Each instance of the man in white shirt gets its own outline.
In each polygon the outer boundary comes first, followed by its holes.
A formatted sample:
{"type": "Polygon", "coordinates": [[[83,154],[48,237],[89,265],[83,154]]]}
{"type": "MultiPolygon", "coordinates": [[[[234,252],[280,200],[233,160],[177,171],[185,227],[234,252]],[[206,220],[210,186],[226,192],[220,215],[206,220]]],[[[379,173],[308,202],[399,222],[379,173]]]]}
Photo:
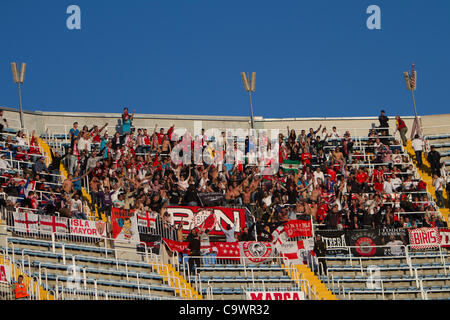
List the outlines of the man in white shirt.
{"type": "Polygon", "coordinates": [[[322,173],[320,167],[317,167],[315,172],[314,170],[313,174],[314,184],[315,186],[319,184],[319,178],[323,183],[325,179],[324,176],[323,171],[322,173]]]}
{"type": "Polygon", "coordinates": [[[79,195],[77,194],[75,194],[71,200],[70,203],[70,210],[75,219],[80,219],[87,220],[87,219],[83,211],[82,201],[79,199],[79,195]]]}
{"type": "Polygon", "coordinates": [[[436,203],[440,208],[443,208],[444,204],[443,193],[443,189],[445,182],[443,178],[438,176],[436,173],[433,177],[433,185],[435,189],[436,199],[437,200],[436,203]]]}
{"type": "Polygon", "coordinates": [[[78,149],[80,152],[84,150],[85,150],[88,152],[92,151],[91,150],[91,141],[89,137],[89,133],[87,132],[81,137],[80,138],[78,142],[78,149]]]}
{"type": "Polygon", "coordinates": [[[392,174],[391,178],[391,182],[393,186],[393,190],[399,192],[397,191],[401,191],[402,184],[402,180],[399,178],[394,174],[392,174]]]}
{"type": "Polygon", "coordinates": [[[384,193],[389,194],[393,193],[393,186],[390,175],[389,177],[388,175],[387,180],[384,181],[383,185],[383,189],[384,193]]]}
{"type": "Polygon", "coordinates": [[[423,164],[422,159],[423,144],[423,140],[420,138],[418,134],[417,133],[412,141],[412,146],[415,152],[416,158],[418,165],[419,168],[421,168],[423,164]]]}
{"type": "Polygon", "coordinates": [[[0,170],[7,170],[12,168],[10,163],[6,159],[6,155],[4,154],[2,154],[0,161],[0,170]]]}

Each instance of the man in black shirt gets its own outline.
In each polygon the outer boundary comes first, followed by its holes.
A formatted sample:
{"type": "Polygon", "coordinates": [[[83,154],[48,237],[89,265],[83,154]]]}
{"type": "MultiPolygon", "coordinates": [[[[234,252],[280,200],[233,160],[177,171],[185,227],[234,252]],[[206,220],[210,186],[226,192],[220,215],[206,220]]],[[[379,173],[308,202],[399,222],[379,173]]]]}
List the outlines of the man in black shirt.
{"type": "Polygon", "coordinates": [[[199,201],[198,202],[198,197],[196,189],[194,184],[190,184],[184,196],[184,203],[188,205],[189,206],[197,206],[199,201]]]}
{"type": "Polygon", "coordinates": [[[200,238],[195,229],[192,229],[190,234],[189,234],[187,239],[189,243],[188,247],[189,251],[189,269],[190,275],[193,275],[194,268],[194,264],[195,264],[197,268],[201,266],[201,261],[200,257],[201,253],[200,251],[201,245],[200,238]]]}
{"type": "Polygon", "coordinates": [[[441,156],[439,152],[437,151],[436,150],[434,146],[431,146],[431,150],[428,154],[427,159],[430,164],[432,173],[432,175],[437,174],[439,178],[440,176],[440,170],[441,166],[440,162],[441,156]]]}
{"type": "Polygon", "coordinates": [[[387,116],[385,115],[385,111],[383,110],[381,110],[381,113],[378,119],[379,119],[380,126],[379,127],[384,129],[381,129],[380,132],[382,135],[388,135],[389,133],[389,120],[387,116]]]}
{"type": "Polygon", "coordinates": [[[318,235],[317,234],[316,239],[314,246],[314,252],[318,259],[319,267],[319,271],[320,269],[320,264],[322,264],[324,273],[327,274],[327,266],[325,257],[326,253],[326,245],[322,240],[320,235],[318,235]]]}

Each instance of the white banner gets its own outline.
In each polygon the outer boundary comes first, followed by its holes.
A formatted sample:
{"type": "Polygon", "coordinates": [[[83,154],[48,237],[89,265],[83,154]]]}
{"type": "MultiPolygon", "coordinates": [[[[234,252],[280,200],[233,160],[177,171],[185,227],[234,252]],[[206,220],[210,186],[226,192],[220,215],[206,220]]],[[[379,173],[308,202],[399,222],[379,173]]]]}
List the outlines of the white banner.
{"type": "Polygon", "coordinates": [[[38,220],[39,216],[36,214],[31,213],[27,212],[13,212],[15,232],[37,233],[38,231],[38,226],[39,222],[38,220]]]}
{"type": "Polygon", "coordinates": [[[70,219],[70,234],[73,235],[78,236],[98,238],[102,238],[106,237],[106,224],[102,221],[93,221],[77,219],[70,219]]]}
{"type": "Polygon", "coordinates": [[[11,283],[11,271],[9,266],[1,264],[0,267],[0,283],[11,283]]]}
{"type": "Polygon", "coordinates": [[[305,300],[304,292],[300,291],[247,291],[246,294],[246,299],[249,300],[305,300]]]}

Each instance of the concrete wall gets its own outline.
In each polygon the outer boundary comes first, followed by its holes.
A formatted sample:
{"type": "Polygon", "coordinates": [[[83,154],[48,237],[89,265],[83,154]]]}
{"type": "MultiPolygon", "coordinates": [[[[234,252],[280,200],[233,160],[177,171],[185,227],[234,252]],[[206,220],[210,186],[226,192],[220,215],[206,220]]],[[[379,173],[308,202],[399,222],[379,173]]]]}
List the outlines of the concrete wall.
{"type": "MultiPolygon", "coordinates": [[[[95,124],[101,127],[107,122],[109,134],[115,131],[120,124],[121,113],[93,113],[59,112],[24,111],[24,123],[29,132],[36,130],[37,135],[45,132],[52,133],[66,133],[72,126],[73,122],[78,121],[80,126],[86,125],[90,127],[95,124]]],[[[178,128],[185,128],[195,134],[202,128],[209,129],[213,128],[224,129],[250,129],[250,117],[224,116],[171,115],[136,114],[133,124],[136,128],[146,128],[152,132],[155,125],[167,129],[173,124],[178,128]]],[[[291,118],[265,119],[261,117],[255,117],[255,129],[279,129],[281,133],[287,134],[287,126],[296,130],[297,134],[303,129],[307,131],[311,128],[317,129],[321,123],[330,132],[335,125],[340,133],[350,129],[351,135],[366,136],[373,125],[378,125],[378,116],[373,117],[291,118]]],[[[422,123],[426,134],[445,133],[450,133],[450,114],[422,116],[422,123]]],[[[20,128],[20,123],[18,109],[2,108],[11,127],[20,128]]],[[[414,116],[402,117],[411,129],[414,116]]],[[[390,117],[390,128],[395,128],[395,117],[390,117]]]]}

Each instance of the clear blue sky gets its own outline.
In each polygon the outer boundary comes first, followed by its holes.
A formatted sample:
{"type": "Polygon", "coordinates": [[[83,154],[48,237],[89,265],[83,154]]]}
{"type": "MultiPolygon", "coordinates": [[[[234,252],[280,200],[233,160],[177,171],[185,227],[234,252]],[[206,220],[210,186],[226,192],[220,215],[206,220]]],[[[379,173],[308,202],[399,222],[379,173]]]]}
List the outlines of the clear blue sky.
{"type": "Polygon", "coordinates": [[[386,108],[388,115],[411,115],[413,111],[410,92],[406,90],[402,72],[410,69],[411,62],[415,62],[418,73],[417,105],[419,114],[450,113],[448,98],[450,67],[450,0],[423,1],[409,0],[370,1],[362,0],[328,1],[268,0],[113,0],[1,0],[0,5],[0,106],[16,107],[18,103],[17,88],[12,81],[10,61],[27,62],[28,66],[23,92],[24,108],[28,110],[121,112],[125,105],[142,113],[225,115],[249,116],[248,94],[242,89],[240,71],[257,72],[254,114],[266,117],[354,116],[378,116],[380,108],[386,108]],[[81,30],[66,29],[66,9],[72,3],[81,7],[81,30]],[[373,4],[381,7],[381,30],[368,30],[366,8],[373,4]]]}

